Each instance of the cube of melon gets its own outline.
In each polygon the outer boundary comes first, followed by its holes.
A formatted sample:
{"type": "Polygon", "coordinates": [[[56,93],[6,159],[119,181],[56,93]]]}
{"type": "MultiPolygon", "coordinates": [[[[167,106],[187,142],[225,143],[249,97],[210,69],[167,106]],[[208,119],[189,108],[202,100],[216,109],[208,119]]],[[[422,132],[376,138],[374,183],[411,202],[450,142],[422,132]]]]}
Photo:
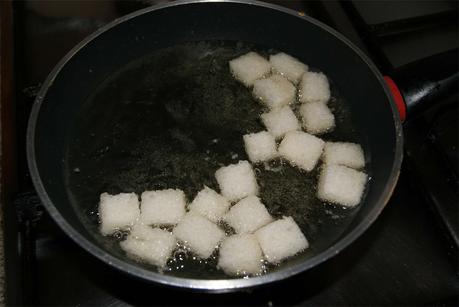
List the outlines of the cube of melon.
{"type": "Polygon", "coordinates": [[[140,220],[131,227],[130,231],[129,236],[138,240],[148,240],[152,237],[154,237],[156,228],[154,228],[148,225],[143,224],[140,220]]]}
{"type": "Polygon", "coordinates": [[[215,176],[220,188],[222,195],[231,201],[236,201],[241,199],[250,195],[258,195],[258,186],[255,175],[251,165],[248,161],[239,161],[238,163],[222,167],[216,171],[215,176]]]}
{"type": "Polygon", "coordinates": [[[186,200],[184,192],[178,189],[165,189],[167,190],[146,191],[141,194],[141,221],[147,225],[174,225],[178,223],[184,215],[185,213],[186,200]]]}
{"type": "Polygon", "coordinates": [[[308,66],[301,62],[297,59],[287,54],[281,52],[270,56],[269,60],[271,64],[273,72],[278,73],[284,76],[294,83],[297,84],[300,80],[302,75],[308,70],[308,66]]]}
{"type": "Polygon", "coordinates": [[[205,186],[203,190],[200,191],[192,202],[189,206],[189,210],[193,212],[197,213],[207,218],[211,221],[215,223],[219,221],[224,215],[228,210],[230,206],[230,202],[226,198],[219,194],[215,191],[205,186]]]}
{"type": "Polygon", "coordinates": [[[299,122],[291,108],[289,106],[285,106],[278,109],[274,109],[267,113],[262,114],[261,117],[263,123],[266,127],[269,132],[277,139],[281,138],[288,132],[298,130],[301,128],[299,122]]]}
{"type": "Polygon", "coordinates": [[[205,259],[210,257],[215,249],[219,246],[219,243],[225,238],[225,232],[216,225],[204,217],[192,212],[188,212],[174,229],[173,231],[174,235],[194,252],[198,257],[205,259]]]}
{"type": "Polygon", "coordinates": [[[356,169],[360,169],[365,166],[365,162],[364,153],[362,148],[359,144],[344,142],[327,142],[325,145],[323,154],[321,159],[327,164],[334,164],[343,165],[352,168],[356,169]]]}
{"type": "Polygon", "coordinates": [[[312,102],[303,104],[300,108],[300,113],[302,118],[303,126],[308,133],[313,134],[320,134],[332,131],[335,126],[335,118],[333,114],[326,104],[321,102],[312,102]]]}
{"type": "Polygon", "coordinates": [[[262,270],[262,263],[263,255],[257,240],[255,236],[251,234],[243,234],[241,235],[234,235],[226,238],[221,244],[219,251],[219,257],[218,266],[226,273],[230,275],[245,275],[250,274],[252,275],[261,274],[262,270]]]}
{"type": "Polygon", "coordinates": [[[277,264],[283,260],[296,254],[308,248],[309,244],[306,238],[292,217],[284,217],[281,219],[273,222],[259,229],[255,234],[257,238],[265,257],[269,262],[277,264]]]}
{"type": "Polygon", "coordinates": [[[273,220],[271,216],[266,208],[259,198],[255,196],[250,196],[243,199],[233,206],[226,215],[223,219],[238,233],[252,233],[256,230],[265,225],[273,220]]]}
{"type": "Polygon", "coordinates": [[[279,75],[274,75],[268,78],[256,80],[254,83],[253,94],[255,98],[259,100],[269,108],[278,108],[289,104],[294,102],[296,93],[296,88],[290,81],[283,77],[279,75]]]}
{"type": "Polygon", "coordinates": [[[279,146],[279,154],[293,165],[298,167],[306,171],[310,171],[314,169],[323,151],[324,141],[314,136],[301,131],[293,131],[286,134],[279,146]]]}
{"type": "Polygon", "coordinates": [[[309,71],[303,75],[299,88],[299,98],[300,102],[322,102],[327,103],[331,96],[329,84],[327,77],[322,73],[318,73],[309,71]]]}
{"type": "Polygon", "coordinates": [[[123,193],[112,195],[103,192],[100,196],[100,201],[98,210],[101,223],[100,228],[101,235],[109,235],[118,230],[125,230],[134,225],[138,219],[140,214],[138,196],[134,193],[123,193]]]}
{"type": "Polygon", "coordinates": [[[261,132],[249,134],[244,135],[243,138],[245,146],[246,153],[248,154],[250,161],[254,163],[266,161],[273,159],[277,156],[277,147],[274,136],[270,133],[266,131],[261,131],[261,132]]]}
{"type": "Polygon", "coordinates": [[[250,52],[230,61],[229,64],[230,70],[234,77],[248,87],[252,86],[256,80],[261,78],[269,73],[271,69],[270,63],[264,58],[258,54],[254,52],[250,52]]]}
{"type": "Polygon", "coordinates": [[[125,240],[120,243],[120,247],[130,256],[140,261],[152,264],[162,268],[166,266],[167,262],[176,246],[176,238],[172,233],[158,228],[151,228],[149,229],[143,229],[141,232],[142,237],[146,235],[145,239],[138,239],[138,236],[133,236],[132,234],[125,240]]]}
{"type": "Polygon", "coordinates": [[[319,179],[317,193],[318,198],[325,201],[342,205],[348,207],[354,207],[360,203],[367,181],[367,176],[365,173],[340,165],[329,165],[325,164],[322,168],[319,179]]]}

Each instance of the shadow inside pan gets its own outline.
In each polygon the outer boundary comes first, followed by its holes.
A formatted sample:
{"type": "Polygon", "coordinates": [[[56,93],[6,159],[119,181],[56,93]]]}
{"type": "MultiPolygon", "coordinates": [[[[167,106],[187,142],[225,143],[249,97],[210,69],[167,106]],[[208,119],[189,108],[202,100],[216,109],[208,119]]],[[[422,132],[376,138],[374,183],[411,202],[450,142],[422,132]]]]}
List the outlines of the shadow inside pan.
{"type": "MultiPolygon", "coordinates": [[[[247,52],[254,50],[265,56],[277,52],[266,47],[241,42],[209,41],[178,45],[159,50],[129,64],[110,75],[85,102],[68,137],[65,157],[67,188],[71,202],[86,227],[100,245],[117,257],[155,271],[155,267],[136,262],[126,257],[115,238],[101,236],[98,231],[97,205],[100,193],[135,192],[139,194],[146,190],[177,188],[184,190],[189,201],[206,185],[219,191],[214,176],[215,170],[224,165],[247,159],[241,135],[264,130],[258,115],[267,110],[252,98],[251,91],[231,77],[227,61],[247,52]]],[[[254,164],[260,189],[260,198],[274,217],[293,216],[309,240],[310,248],[280,265],[268,270],[277,270],[316,255],[337,241],[346,230],[359,209],[345,209],[318,201],[315,194],[319,166],[310,173],[303,172],[276,159],[268,164],[254,164]]],[[[175,258],[170,261],[166,274],[184,277],[204,279],[229,278],[222,271],[216,268],[217,256],[207,261],[201,261],[188,254],[176,253],[175,258]]],[[[357,142],[366,148],[364,140],[354,125],[347,103],[332,84],[332,99],[329,104],[336,117],[336,131],[321,136],[324,140],[357,142]]]]}

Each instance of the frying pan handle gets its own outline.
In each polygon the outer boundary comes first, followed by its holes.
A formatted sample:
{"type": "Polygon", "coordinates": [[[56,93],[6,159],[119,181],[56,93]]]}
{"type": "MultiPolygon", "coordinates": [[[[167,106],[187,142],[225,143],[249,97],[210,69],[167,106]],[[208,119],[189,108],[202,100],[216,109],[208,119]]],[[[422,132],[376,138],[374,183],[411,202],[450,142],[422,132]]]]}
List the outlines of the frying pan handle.
{"type": "Polygon", "coordinates": [[[433,106],[439,101],[456,99],[458,94],[458,50],[456,49],[404,65],[395,71],[391,77],[385,76],[384,78],[392,94],[398,108],[400,115],[401,121],[412,118],[433,106]]]}
{"type": "Polygon", "coordinates": [[[395,83],[392,78],[388,76],[384,76],[384,79],[389,89],[390,90],[399,112],[400,119],[403,123],[406,119],[406,103],[398,87],[395,83]]]}

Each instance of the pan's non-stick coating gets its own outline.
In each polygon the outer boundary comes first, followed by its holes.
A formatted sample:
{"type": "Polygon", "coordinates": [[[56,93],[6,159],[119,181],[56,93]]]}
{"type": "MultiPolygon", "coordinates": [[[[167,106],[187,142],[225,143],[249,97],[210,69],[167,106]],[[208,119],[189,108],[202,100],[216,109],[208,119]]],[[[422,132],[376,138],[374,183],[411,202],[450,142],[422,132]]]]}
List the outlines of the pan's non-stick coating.
{"type": "MultiPolygon", "coordinates": [[[[173,4],[140,12],[117,21],[84,41],[63,59],[44,84],[32,111],[28,131],[28,159],[32,178],[38,193],[48,211],[65,232],[83,247],[111,266],[143,279],[179,286],[211,290],[225,290],[257,285],[282,279],[308,269],[335,255],[359,236],[376,218],[389,198],[397,179],[402,157],[402,142],[400,121],[379,73],[365,56],[337,33],[307,17],[301,17],[294,12],[255,2],[206,2],[199,1],[173,4]],[[168,159],[180,159],[177,149],[205,156],[200,151],[210,137],[221,139],[219,127],[229,128],[218,123],[207,130],[195,128],[182,128],[196,123],[183,122],[185,115],[193,114],[186,104],[197,99],[182,100],[183,104],[170,100],[156,106],[158,113],[151,111],[151,121],[137,123],[124,132],[115,117],[148,118],[145,114],[150,97],[141,98],[141,94],[129,93],[129,83],[140,88],[145,75],[127,77],[129,72],[119,72],[136,61],[164,48],[206,41],[222,41],[250,43],[266,52],[271,48],[291,54],[322,71],[332,80],[341,97],[348,103],[354,125],[363,139],[371,181],[364,201],[336,240],[330,239],[328,247],[320,246],[319,234],[327,238],[326,229],[304,230],[314,244],[309,252],[288,262],[287,266],[261,277],[217,282],[175,278],[157,274],[126,261],[124,255],[96,235],[88,215],[98,193],[104,190],[116,191],[160,187],[139,174],[160,179],[160,170],[142,167],[130,174],[137,152],[140,166],[146,166],[145,153],[157,142],[168,145],[161,150],[171,153],[168,159]],[[126,80],[126,90],[113,90],[117,95],[126,94],[111,100],[101,94],[111,81],[116,82],[117,74],[126,80]],[[80,143],[81,153],[96,153],[85,161],[70,158],[70,140],[80,143]],[[92,193],[68,187],[79,180],[84,190],[84,176],[104,177],[103,181],[87,179],[92,193]],[[124,155],[115,143],[117,134],[128,152],[124,160],[114,159],[124,155]],[[151,135],[161,135],[159,139],[146,138],[145,128],[151,128],[151,135]],[[90,101],[95,99],[98,92],[107,105],[90,101]],[[134,136],[132,140],[125,140],[128,134],[142,135],[145,142],[134,136]],[[114,175],[112,181],[101,174],[101,169],[114,175]],[[96,129],[94,139],[83,135],[83,131],[90,132],[96,129]],[[155,118],[162,133],[155,131],[155,118]],[[86,111],[89,120],[83,126],[86,111]],[[86,197],[84,205],[77,200],[86,197]],[[165,118],[159,119],[157,114],[164,114],[165,118]],[[81,141],[72,138],[80,134],[81,141]],[[111,127],[103,127],[111,120],[111,127]],[[130,102],[125,102],[130,97],[136,98],[130,102]],[[78,126],[82,129],[81,133],[75,131],[78,126]],[[170,127],[166,134],[163,127],[170,127]],[[96,117],[94,108],[98,109],[96,117]],[[181,123],[175,126],[170,123],[181,123]]],[[[218,142],[210,155],[219,155],[223,164],[231,158],[223,146],[227,143],[236,154],[243,158],[242,144],[236,141],[242,132],[261,127],[254,121],[256,113],[246,112],[235,122],[240,110],[232,108],[225,109],[227,97],[222,96],[223,108],[223,118],[234,124],[233,131],[224,130],[227,141],[218,142]]],[[[195,185],[206,177],[212,187],[211,172],[218,166],[193,158],[199,167],[180,163],[177,170],[169,166],[167,176],[158,181],[168,186],[175,184],[185,189],[189,197],[199,188],[195,185]],[[182,178],[172,176],[180,173],[187,174],[182,178]]],[[[211,81],[207,86],[234,86],[242,97],[249,94],[235,83],[223,83],[211,81]]],[[[303,181],[296,181],[295,187],[302,191],[303,181]]],[[[182,91],[186,94],[197,90],[190,88],[182,91]]],[[[254,103],[246,109],[260,107],[254,103]]],[[[315,216],[309,210],[304,216],[315,216]]],[[[334,236],[339,233],[330,228],[334,236]]]]}
{"type": "MultiPolygon", "coordinates": [[[[250,51],[256,51],[266,56],[275,52],[264,46],[255,46],[249,43],[212,41],[179,45],[159,50],[133,62],[115,72],[88,97],[76,117],[77,121],[67,140],[67,153],[64,158],[67,166],[68,190],[73,205],[88,229],[112,253],[125,257],[113,238],[102,237],[98,232],[97,208],[99,195],[103,193],[135,192],[139,194],[146,190],[177,188],[184,190],[190,201],[205,184],[219,191],[214,174],[219,167],[247,159],[241,135],[265,130],[258,117],[266,110],[252,97],[251,91],[233,78],[229,70],[228,61],[250,51]]],[[[293,216],[309,240],[311,248],[296,258],[311,257],[329,246],[341,236],[358,209],[344,210],[338,206],[326,205],[317,200],[316,191],[318,168],[308,174],[277,159],[269,164],[254,165],[260,189],[260,197],[274,217],[293,216]]],[[[332,100],[329,104],[336,116],[337,131],[320,136],[326,140],[358,142],[365,146],[365,142],[354,126],[348,102],[338,94],[338,89],[332,86],[332,100]]],[[[169,264],[170,274],[195,278],[228,278],[215,267],[216,257],[208,261],[193,260],[193,255],[178,253],[176,259],[169,264]]],[[[297,112],[298,103],[293,106],[297,112]]],[[[289,264],[288,260],[280,268],[289,264]]]]}

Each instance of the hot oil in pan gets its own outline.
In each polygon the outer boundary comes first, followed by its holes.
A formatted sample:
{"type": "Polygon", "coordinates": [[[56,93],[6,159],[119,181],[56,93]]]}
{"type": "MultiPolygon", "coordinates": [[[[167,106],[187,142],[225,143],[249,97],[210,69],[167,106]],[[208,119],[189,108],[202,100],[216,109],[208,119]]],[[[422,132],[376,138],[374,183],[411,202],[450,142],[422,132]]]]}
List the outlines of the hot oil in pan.
{"type": "MultiPolygon", "coordinates": [[[[243,146],[242,135],[265,130],[258,117],[265,109],[251,97],[251,92],[232,77],[228,67],[228,61],[240,55],[254,50],[266,56],[276,51],[249,44],[217,41],[185,44],[156,51],[119,69],[103,82],[86,101],[73,131],[69,137],[67,160],[69,193],[73,203],[83,222],[96,241],[114,254],[129,261],[115,239],[101,236],[98,231],[97,205],[100,193],[135,192],[139,194],[146,190],[177,188],[184,190],[189,201],[206,185],[219,191],[213,174],[221,166],[248,159],[243,146]]],[[[262,200],[272,215],[279,218],[284,215],[293,216],[310,242],[310,248],[303,253],[270,270],[275,270],[313,256],[333,244],[344,232],[358,209],[346,210],[318,201],[316,195],[318,168],[308,174],[277,160],[266,164],[255,165],[262,200]]],[[[197,259],[190,253],[180,249],[169,263],[167,274],[195,278],[229,278],[216,267],[217,257],[204,261],[197,259]]],[[[321,136],[326,140],[337,140],[363,143],[352,122],[349,109],[332,84],[333,99],[330,103],[336,118],[337,127],[336,132],[321,136]]],[[[134,262],[151,270],[157,270],[151,266],[134,262]]]]}

